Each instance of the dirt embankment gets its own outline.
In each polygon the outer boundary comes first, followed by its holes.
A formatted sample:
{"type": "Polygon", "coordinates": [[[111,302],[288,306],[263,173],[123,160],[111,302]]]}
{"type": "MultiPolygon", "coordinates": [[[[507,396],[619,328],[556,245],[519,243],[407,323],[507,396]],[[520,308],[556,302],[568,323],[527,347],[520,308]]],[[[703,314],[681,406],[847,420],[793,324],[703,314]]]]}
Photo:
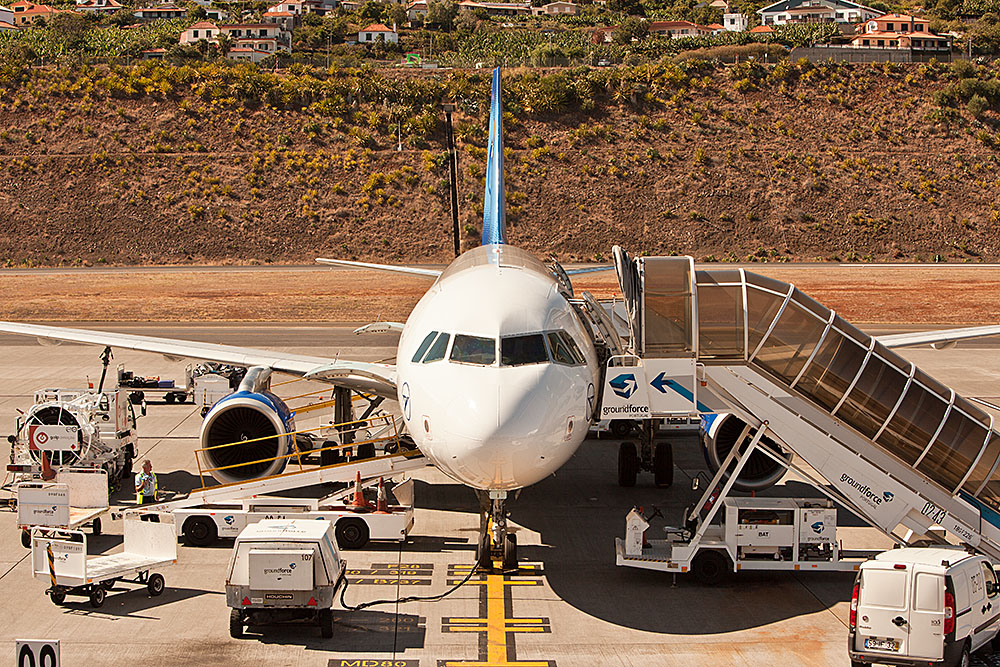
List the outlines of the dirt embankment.
{"type": "MultiPolygon", "coordinates": [[[[76,322],[107,321],[137,322],[146,321],[267,321],[336,322],[403,321],[431,283],[429,279],[367,271],[270,267],[245,270],[195,269],[180,271],[96,271],[0,273],[0,316],[1,320],[76,322]]],[[[831,266],[813,267],[767,264],[752,269],[794,285],[856,324],[886,324],[947,325],[1000,323],[1000,268],[974,266],[913,268],[831,266]]],[[[586,290],[603,299],[619,293],[613,272],[580,275],[573,282],[578,293],[586,290]]]]}
{"type": "MultiPolygon", "coordinates": [[[[688,80],[671,96],[602,97],[593,111],[510,116],[507,126],[507,202],[510,240],[536,253],[566,260],[603,261],[615,242],[638,254],[688,254],[715,261],[841,260],[996,261],[1000,256],[1000,163],[994,111],[974,122],[966,111],[944,113],[932,98],[950,75],[915,65],[903,67],[831,67],[820,74],[793,71],[786,80],[749,85],[725,68],[688,80]]],[[[398,141],[397,126],[375,101],[341,118],[321,117],[310,111],[211,103],[185,92],[125,99],[49,85],[40,72],[27,84],[0,97],[0,265],[208,263],[305,263],[320,255],[383,261],[447,261],[451,248],[444,138],[439,128],[421,142],[398,141]]],[[[461,230],[465,247],[477,243],[482,211],[483,117],[457,114],[456,124],[473,130],[459,133],[461,230]]]]}

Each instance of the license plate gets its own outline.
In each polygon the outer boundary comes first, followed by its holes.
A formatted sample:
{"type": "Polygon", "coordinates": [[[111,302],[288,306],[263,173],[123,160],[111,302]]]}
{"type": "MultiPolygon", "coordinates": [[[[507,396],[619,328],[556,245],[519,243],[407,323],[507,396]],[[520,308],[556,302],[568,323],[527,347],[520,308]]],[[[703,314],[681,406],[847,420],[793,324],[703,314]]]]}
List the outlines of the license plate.
{"type": "Polygon", "coordinates": [[[895,652],[899,650],[900,644],[897,640],[889,639],[867,638],[865,640],[865,648],[871,650],[891,651],[895,652]]]}

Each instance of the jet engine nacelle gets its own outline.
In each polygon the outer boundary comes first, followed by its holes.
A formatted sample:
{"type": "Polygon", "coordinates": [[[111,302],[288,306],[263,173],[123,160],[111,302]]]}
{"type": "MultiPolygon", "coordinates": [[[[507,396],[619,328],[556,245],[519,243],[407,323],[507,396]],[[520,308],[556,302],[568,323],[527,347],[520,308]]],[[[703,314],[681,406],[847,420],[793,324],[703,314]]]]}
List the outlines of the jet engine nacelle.
{"type": "MultiPolygon", "coordinates": [[[[706,461],[713,473],[718,471],[726,457],[732,449],[747,423],[732,414],[721,413],[704,415],[702,419],[702,439],[706,461]]],[[[733,486],[740,491],[758,491],[771,487],[783,477],[786,469],[762,452],[755,451],[745,465],[733,486]]],[[[773,440],[765,436],[760,445],[768,448],[789,461],[792,455],[786,452],[773,440]]],[[[748,444],[756,433],[756,429],[751,429],[747,437],[748,444]]]]}
{"type": "Polygon", "coordinates": [[[236,393],[228,395],[213,405],[203,421],[201,432],[202,460],[214,478],[223,483],[239,482],[282,473],[288,459],[283,457],[290,453],[294,440],[294,421],[291,411],[281,399],[269,391],[260,389],[270,374],[252,368],[236,393]]]}

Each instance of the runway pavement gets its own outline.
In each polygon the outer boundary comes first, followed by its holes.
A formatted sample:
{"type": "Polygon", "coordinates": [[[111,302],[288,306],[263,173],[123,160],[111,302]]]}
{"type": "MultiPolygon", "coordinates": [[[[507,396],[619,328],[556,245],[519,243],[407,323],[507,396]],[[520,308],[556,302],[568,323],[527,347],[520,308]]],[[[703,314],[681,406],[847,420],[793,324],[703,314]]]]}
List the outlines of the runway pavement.
{"type": "MultiPolygon", "coordinates": [[[[241,640],[230,639],[223,590],[230,545],[208,548],[179,547],[179,564],[164,570],[168,590],[156,599],[137,586],[119,585],[99,611],[78,597],[57,608],[43,593],[46,583],[32,578],[26,551],[20,545],[13,512],[0,512],[0,662],[12,664],[16,638],[60,638],[63,665],[312,665],[321,666],[562,665],[847,665],[845,638],[852,574],[741,573],[720,586],[706,589],[690,579],[614,566],[613,538],[623,533],[625,513],[634,505],[657,506],[672,523],[695,498],[689,480],[706,466],[694,440],[675,446],[675,485],[657,490],[646,473],[634,490],[616,484],[617,443],[588,439],[572,459],[553,476],[524,491],[512,509],[523,567],[517,576],[478,577],[442,601],[383,605],[357,613],[335,608],[335,637],[324,641],[313,626],[275,626],[241,640]]],[[[352,585],[347,592],[347,602],[441,593],[472,564],[478,519],[474,494],[430,468],[415,475],[417,512],[413,533],[405,544],[383,544],[343,553],[352,569],[388,572],[385,584],[352,585]]],[[[93,324],[93,328],[203,340],[343,358],[384,359],[393,355],[394,336],[355,337],[350,326],[308,325],[93,324]]],[[[0,339],[0,422],[12,433],[17,409],[26,410],[36,388],[80,386],[99,377],[98,348],[74,345],[43,347],[4,335],[0,339]]],[[[188,488],[194,483],[194,458],[200,419],[195,406],[154,404],[139,424],[141,458],[151,458],[164,488],[188,488]]],[[[908,349],[902,354],[961,393],[984,397],[999,396],[1000,364],[993,341],[979,341],[943,351],[908,349]]],[[[181,378],[185,364],[148,354],[116,351],[114,360],[139,374],[181,378]]],[[[887,547],[885,538],[842,515],[845,546],[887,547]]],[[[121,546],[121,522],[108,522],[92,548],[105,553],[121,546]]],[[[767,493],[799,496],[811,490],[792,478],[767,493]]],[[[312,385],[289,385],[298,394],[312,385]]]]}

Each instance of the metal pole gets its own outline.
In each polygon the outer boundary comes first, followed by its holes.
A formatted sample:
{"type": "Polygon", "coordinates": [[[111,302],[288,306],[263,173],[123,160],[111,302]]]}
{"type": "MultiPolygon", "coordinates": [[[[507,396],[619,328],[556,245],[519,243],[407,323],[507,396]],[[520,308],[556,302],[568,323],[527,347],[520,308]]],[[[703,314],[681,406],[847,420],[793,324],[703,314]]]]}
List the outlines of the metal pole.
{"type": "Polygon", "coordinates": [[[451,209],[453,228],[454,251],[456,258],[460,253],[459,221],[458,210],[457,175],[457,156],[454,143],[452,120],[452,114],[450,110],[446,110],[446,118],[447,140],[449,154],[450,172],[450,181],[451,209]]]}

